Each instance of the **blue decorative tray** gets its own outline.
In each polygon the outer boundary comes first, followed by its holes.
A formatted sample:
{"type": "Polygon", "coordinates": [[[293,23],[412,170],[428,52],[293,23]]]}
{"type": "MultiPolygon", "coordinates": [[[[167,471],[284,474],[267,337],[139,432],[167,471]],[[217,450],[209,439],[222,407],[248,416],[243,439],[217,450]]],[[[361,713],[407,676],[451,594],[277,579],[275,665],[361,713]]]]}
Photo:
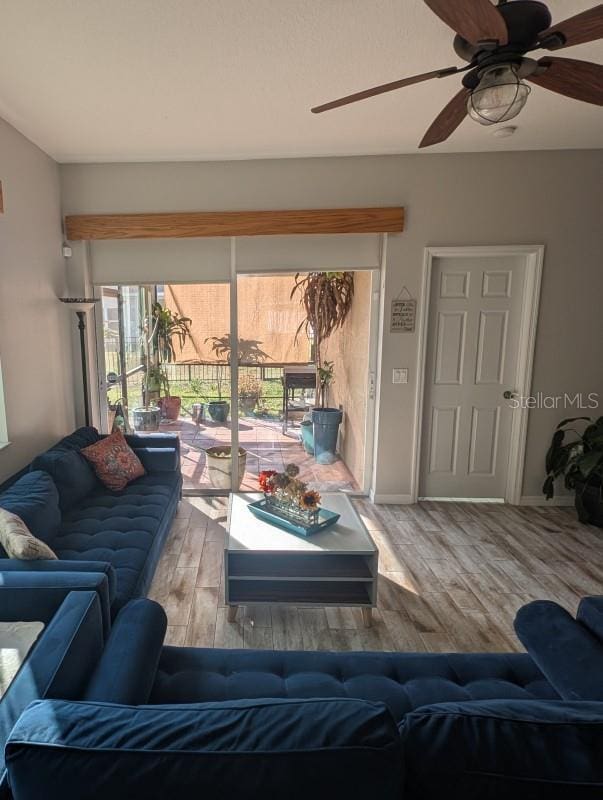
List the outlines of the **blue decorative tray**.
{"type": "Polygon", "coordinates": [[[337,522],[340,518],[340,514],[328,510],[324,508],[320,508],[318,514],[318,522],[314,524],[306,526],[299,522],[295,522],[280,514],[275,510],[267,508],[266,499],[261,499],[248,505],[249,509],[256,517],[296,535],[307,537],[317,533],[323,531],[337,522]]]}

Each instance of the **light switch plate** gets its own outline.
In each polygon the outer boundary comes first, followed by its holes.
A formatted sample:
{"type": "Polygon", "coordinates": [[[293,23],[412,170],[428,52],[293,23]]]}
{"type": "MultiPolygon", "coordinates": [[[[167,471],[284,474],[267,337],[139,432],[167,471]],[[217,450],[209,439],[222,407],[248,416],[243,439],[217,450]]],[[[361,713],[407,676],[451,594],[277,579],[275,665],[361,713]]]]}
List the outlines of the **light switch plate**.
{"type": "Polygon", "coordinates": [[[408,384],[408,368],[394,368],[392,376],[392,384],[408,384]]]}

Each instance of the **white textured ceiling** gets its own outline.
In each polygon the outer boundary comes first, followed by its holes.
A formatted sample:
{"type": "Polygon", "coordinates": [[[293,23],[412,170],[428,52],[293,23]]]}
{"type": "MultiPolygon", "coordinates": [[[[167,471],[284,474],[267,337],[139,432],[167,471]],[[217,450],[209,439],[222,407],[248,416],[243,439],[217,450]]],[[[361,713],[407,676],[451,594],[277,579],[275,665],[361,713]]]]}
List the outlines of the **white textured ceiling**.
{"type": "MultiPolygon", "coordinates": [[[[458,76],[432,81],[320,115],[310,114],[311,106],[363,88],[416,73],[461,63],[452,50],[452,32],[419,0],[0,0],[0,115],[59,161],[218,159],[415,152],[425,130],[459,85],[458,76]]],[[[490,131],[467,119],[449,141],[426,152],[458,152],[495,150],[602,147],[603,143],[603,111],[598,107],[567,99],[534,86],[528,104],[516,122],[519,128],[513,139],[495,139],[490,131]]],[[[555,22],[595,5],[594,0],[549,0],[555,22]]],[[[562,55],[602,62],[603,50],[601,42],[566,49],[562,55]]]]}

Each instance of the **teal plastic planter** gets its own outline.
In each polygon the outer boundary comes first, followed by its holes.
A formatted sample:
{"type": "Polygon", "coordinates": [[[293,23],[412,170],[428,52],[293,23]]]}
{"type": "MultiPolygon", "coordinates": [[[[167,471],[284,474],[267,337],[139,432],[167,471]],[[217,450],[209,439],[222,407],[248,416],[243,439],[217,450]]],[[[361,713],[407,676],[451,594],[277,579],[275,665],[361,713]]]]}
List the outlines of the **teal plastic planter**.
{"type": "Polygon", "coordinates": [[[333,408],[319,408],[312,411],[313,434],[314,444],[314,455],[317,463],[325,465],[332,464],[337,460],[336,451],[339,426],[342,420],[343,414],[341,410],[333,408]]]}
{"type": "Polygon", "coordinates": [[[312,421],[306,420],[301,422],[301,439],[305,452],[309,455],[314,455],[314,444],[313,425],[312,421]]]}

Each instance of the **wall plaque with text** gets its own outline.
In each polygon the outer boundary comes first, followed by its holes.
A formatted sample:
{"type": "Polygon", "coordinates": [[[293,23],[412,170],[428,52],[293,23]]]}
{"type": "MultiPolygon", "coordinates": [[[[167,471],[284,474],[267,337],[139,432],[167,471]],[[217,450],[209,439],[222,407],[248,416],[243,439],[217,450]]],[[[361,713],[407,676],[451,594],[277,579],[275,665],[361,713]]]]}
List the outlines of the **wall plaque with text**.
{"type": "Polygon", "coordinates": [[[416,301],[413,299],[396,299],[392,301],[390,332],[414,332],[415,328],[416,308],[416,301]]]}

